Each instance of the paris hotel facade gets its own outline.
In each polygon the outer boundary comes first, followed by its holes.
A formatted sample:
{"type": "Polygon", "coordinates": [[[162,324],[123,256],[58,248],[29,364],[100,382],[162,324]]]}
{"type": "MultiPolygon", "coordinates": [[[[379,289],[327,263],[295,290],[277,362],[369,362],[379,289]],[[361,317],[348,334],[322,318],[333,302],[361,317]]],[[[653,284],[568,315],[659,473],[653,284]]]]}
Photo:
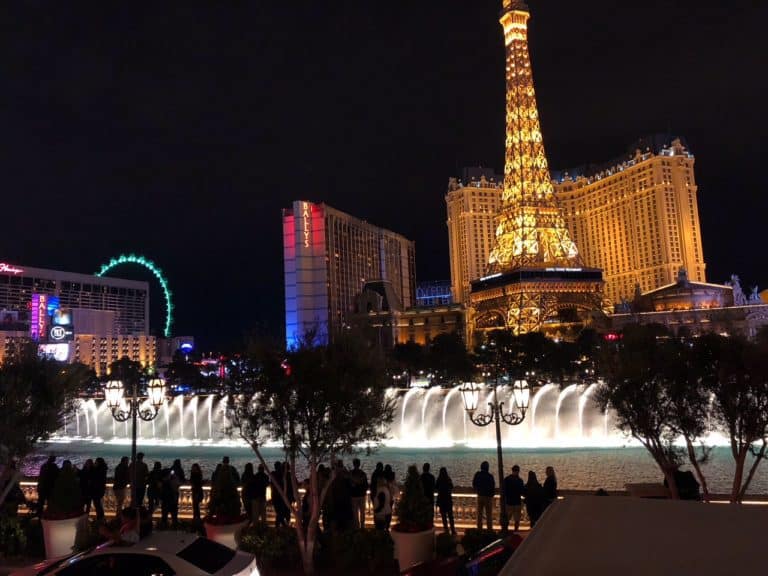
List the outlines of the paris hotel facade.
{"type": "MultiPolygon", "coordinates": [[[[568,229],[587,266],[602,268],[606,297],[613,305],[633,298],[638,286],[642,293],[675,282],[680,268],[685,268],[691,282],[705,282],[706,267],[703,255],[694,170],[694,157],[677,138],[655,149],[638,150],[627,158],[588,175],[572,175],[565,172],[554,177],[552,183],[568,229]]],[[[466,172],[464,181],[450,178],[446,199],[451,275],[451,289],[455,302],[468,303],[471,281],[485,275],[489,256],[494,244],[496,219],[501,207],[501,178],[482,171],[466,172]]]]}

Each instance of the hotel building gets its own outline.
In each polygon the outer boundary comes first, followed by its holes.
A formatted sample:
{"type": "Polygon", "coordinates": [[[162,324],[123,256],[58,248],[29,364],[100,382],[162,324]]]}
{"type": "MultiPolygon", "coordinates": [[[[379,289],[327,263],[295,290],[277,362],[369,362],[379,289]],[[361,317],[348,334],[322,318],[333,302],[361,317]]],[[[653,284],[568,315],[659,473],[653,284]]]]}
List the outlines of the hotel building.
{"type": "Polygon", "coordinates": [[[446,198],[451,278],[451,291],[454,303],[468,304],[470,291],[470,282],[485,275],[488,265],[488,258],[495,242],[496,220],[502,206],[502,178],[494,175],[492,171],[475,168],[464,169],[463,182],[455,178],[450,178],[446,198]]]}
{"type": "Polygon", "coordinates": [[[0,262],[0,364],[19,354],[24,346],[37,341],[41,353],[51,356],[60,361],[82,363],[92,368],[98,377],[107,374],[109,363],[125,356],[146,366],[156,366],[156,338],[149,335],[149,287],[147,282],[95,276],[83,274],[27,267],[0,262]],[[64,323],[54,327],[51,314],[55,309],[63,312],[64,323]]]}
{"type": "Polygon", "coordinates": [[[451,304],[448,291],[449,287],[447,282],[420,283],[417,288],[417,306],[404,308],[399,305],[399,298],[395,295],[390,283],[385,281],[373,281],[366,284],[356,298],[353,320],[366,331],[369,339],[385,349],[390,349],[398,344],[403,344],[410,341],[426,346],[437,336],[441,334],[458,333],[463,339],[465,335],[464,310],[462,304],[451,304]],[[420,300],[418,294],[432,294],[439,293],[420,300]]]}
{"type": "MultiPolygon", "coordinates": [[[[112,330],[115,334],[126,335],[134,335],[149,334],[149,286],[147,282],[95,276],[83,274],[20,266],[0,262],[0,313],[17,313],[23,319],[28,318],[33,294],[39,294],[58,297],[60,307],[72,310],[78,309],[114,312],[112,330]]],[[[87,313],[82,312],[83,320],[87,313]]]]}
{"type": "Polygon", "coordinates": [[[439,306],[453,304],[450,281],[421,281],[416,283],[416,306],[439,306]]]}
{"type": "Polygon", "coordinates": [[[70,347],[70,361],[84,364],[92,368],[95,372],[97,377],[107,375],[110,364],[124,357],[139,363],[144,367],[157,365],[157,342],[155,336],[139,335],[129,335],[109,336],[89,334],[77,334],[73,343],[70,347]]]}
{"type": "Polygon", "coordinates": [[[309,331],[315,330],[319,341],[324,342],[335,333],[351,323],[356,299],[367,281],[376,280],[389,281],[400,306],[407,308],[415,305],[415,244],[401,235],[373,225],[322,203],[295,200],[291,207],[283,210],[283,240],[284,256],[286,341],[289,347],[296,346],[309,331]]]}
{"type": "Polygon", "coordinates": [[[603,270],[606,297],[616,304],[623,299],[632,299],[637,287],[644,292],[675,282],[680,269],[684,267],[691,282],[706,282],[694,172],[694,159],[678,138],[669,145],[643,154],[638,150],[633,157],[592,175],[575,177],[565,176],[553,183],[568,228],[581,251],[584,261],[603,270]]]}
{"type": "MultiPolygon", "coordinates": [[[[634,155],[605,169],[586,176],[571,175],[566,171],[554,176],[552,184],[567,227],[585,262],[589,265],[603,270],[605,296],[615,305],[623,298],[632,300],[637,286],[644,292],[675,282],[680,268],[684,268],[692,282],[706,282],[694,171],[694,156],[676,139],[668,145],[634,155]]],[[[464,183],[451,178],[446,199],[447,206],[452,289],[456,302],[467,303],[469,282],[485,275],[494,238],[494,211],[500,210],[502,190],[498,184],[489,180],[468,180],[464,183]]]]}

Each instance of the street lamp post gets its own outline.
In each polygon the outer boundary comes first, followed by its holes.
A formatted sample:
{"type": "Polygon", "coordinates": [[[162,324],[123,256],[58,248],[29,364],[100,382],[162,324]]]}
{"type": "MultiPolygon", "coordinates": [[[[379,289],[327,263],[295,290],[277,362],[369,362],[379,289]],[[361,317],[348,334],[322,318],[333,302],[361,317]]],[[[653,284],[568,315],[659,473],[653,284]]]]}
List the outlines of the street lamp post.
{"type": "MultiPolygon", "coordinates": [[[[493,400],[488,403],[489,413],[476,414],[479,398],[479,389],[473,382],[465,383],[460,389],[465,408],[471,422],[478,426],[485,426],[495,423],[500,502],[500,521],[502,533],[506,533],[508,522],[503,490],[504,473],[501,437],[501,422],[514,426],[523,422],[529,404],[530,390],[526,380],[516,380],[513,386],[513,395],[515,408],[510,412],[504,412],[504,402],[498,402],[498,377],[497,375],[493,390],[493,400]]],[[[484,372],[483,376],[487,378],[491,374],[484,372]]]]}
{"type": "Polygon", "coordinates": [[[125,422],[130,418],[132,422],[132,435],[131,458],[132,465],[131,480],[131,506],[136,508],[137,522],[140,521],[140,504],[137,497],[137,466],[136,462],[137,448],[137,418],[147,422],[155,419],[165,399],[165,381],[155,376],[147,381],[147,390],[148,396],[146,400],[139,397],[139,377],[134,377],[131,384],[132,388],[132,396],[126,399],[124,395],[124,386],[122,380],[112,380],[106,383],[104,387],[106,401],[114,419],[119,422],[125,422]]]}

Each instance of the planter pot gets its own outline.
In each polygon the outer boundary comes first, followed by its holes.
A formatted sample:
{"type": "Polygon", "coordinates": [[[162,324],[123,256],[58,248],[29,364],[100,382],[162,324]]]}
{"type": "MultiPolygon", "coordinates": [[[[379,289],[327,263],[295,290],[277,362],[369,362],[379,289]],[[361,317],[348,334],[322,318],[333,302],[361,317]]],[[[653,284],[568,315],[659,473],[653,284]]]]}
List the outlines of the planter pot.
{"type": "Polygon", "coordinates": [[[226,524],[216,524],[204,522],[204,526],[207,538],[233,549],[237,549],[240,533],[247,523],[247,519],[236,523],[226,524]]]}
{"type": "Polygon", "coordinates": [[[71,554],[78,539],[87,529],[87,514],[82,514],[81,516],[60,520],[50,520],[43,518],[42,523],[45,547],[46,559],[51,559],[71,554]]]}
{"type": "Polygon", "coordinates": [[[401,532],[394,529],[389,532],[394,543],[394,557],[399,561],[400,571],[404,570],[420,562],[427,562],[433,559],[435,538],[434,527],[430,529],[418,532],[401,532]]]}

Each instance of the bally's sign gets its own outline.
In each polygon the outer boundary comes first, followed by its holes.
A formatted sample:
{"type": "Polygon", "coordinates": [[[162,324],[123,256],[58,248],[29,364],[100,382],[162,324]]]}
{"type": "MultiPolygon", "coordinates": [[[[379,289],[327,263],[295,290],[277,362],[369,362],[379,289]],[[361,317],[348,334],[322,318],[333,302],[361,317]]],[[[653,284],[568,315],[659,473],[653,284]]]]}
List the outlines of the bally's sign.
{"type": "Polygon", "coordinates": [[[49,328],[48,337],[49,342],[63,342],[72,341],[74,338],[74,328],[70,325],[54,325],[49,328]]]}

